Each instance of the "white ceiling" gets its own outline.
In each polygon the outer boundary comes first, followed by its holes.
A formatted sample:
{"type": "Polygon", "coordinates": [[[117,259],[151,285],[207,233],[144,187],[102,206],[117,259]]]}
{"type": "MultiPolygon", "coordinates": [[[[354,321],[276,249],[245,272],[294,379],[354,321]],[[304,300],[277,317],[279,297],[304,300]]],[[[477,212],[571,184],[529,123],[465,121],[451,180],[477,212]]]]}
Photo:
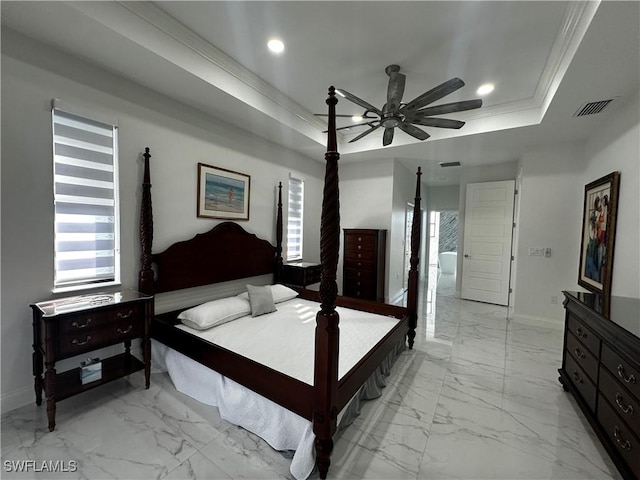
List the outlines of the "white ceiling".
{"type": "MultiPolygon", "coordinates": [[[[343,88],[381,109],[385,102],[388,78],[383,69],[397,63],[406,77],[405,102],[455,76],[464,79],[466,86],[435,104],[477,98],[476,87],[490,81],[497,85],[480,109],[445,116],[468,122],[460,131],[423,127],[432,137],[422,143],[398,130],[391,146],[382,147],[382,129],[354,143],[347,142],[367,127],[355,127],[341,134],[339,148],[343,162],[399,158],[410,170],[421,164],[427,183],[438,185],[456,184],[461,168],[440,169],[437,162],[459,160],[464,168],[516,160],[532,145],[584,140],[596,130],[617,107],[640,90],[640,6],[639,2],[491,1],[295,1],[40,2],[2,2],[2,25],[47,43],[263,137],[323,162],[326,139],[324,119],[313,114],[326,112],[325,100],[328,86],[343,88]],[[617,98],[606,111],[590,117],[572,118],[582,103],[617,98]],[[286,43],[285,52],[278,57],[267,52],[266,41],[276,35],[286,43]]],[[[336,111],[343,114],[362,113],[361,108],[341,98],[336,111]]],[[[341,118],[339,126],[347,125],[350,120],[341,118]]]]}

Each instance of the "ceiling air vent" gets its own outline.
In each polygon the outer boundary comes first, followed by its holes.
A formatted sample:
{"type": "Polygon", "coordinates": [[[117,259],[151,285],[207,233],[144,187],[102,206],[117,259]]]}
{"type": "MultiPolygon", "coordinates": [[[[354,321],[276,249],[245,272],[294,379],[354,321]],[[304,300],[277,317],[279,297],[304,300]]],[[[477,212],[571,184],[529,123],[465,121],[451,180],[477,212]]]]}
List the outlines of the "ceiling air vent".
{"type": "Polygon", "coordinates": [[[438,164],[442,167],[452,167],[461,166],[461,163],[458,161],[454,161],[450,162],[438,162],[438,164]]]}
{"type": "Polygon", "coordinates": [[[580,107],[573,117],[578,117],[596,114],[601,112],[612,103],[614,99],[592,102],[587,103],[580,107]]]}

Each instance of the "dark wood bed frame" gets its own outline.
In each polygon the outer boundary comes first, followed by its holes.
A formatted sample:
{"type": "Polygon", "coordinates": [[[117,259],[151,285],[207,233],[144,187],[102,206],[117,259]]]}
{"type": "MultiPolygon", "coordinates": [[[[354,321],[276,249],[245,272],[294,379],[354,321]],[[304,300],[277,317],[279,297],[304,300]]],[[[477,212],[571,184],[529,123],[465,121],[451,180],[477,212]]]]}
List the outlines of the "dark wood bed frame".
{"type": "MultiPolygon", "coordinates": [[[[413,348],[417,318],[418,272],[421,220],[420,199],[421,171],[418,167],[412,228],[410,266],[406,308],[376,302],[338,296],[336,277],[340,238],[338,174],[338,159],[335,116],[336,90],[331,86],[327,100],[329,115],[328,140],[321,220],[321,251],[322,277],[319,292],[300,290],[300,297],[320,302],[320,310],[316,315],[314,385],[309,385],[235,353],[207,342],[176,328],[178,311],[157,315],[152,324],[151,337],[180,352],[312,422],[315,436],[316,463],[321,478],[326,478],[329,467],[338,413],[348,402],[395,346],[406,337],[409,348],[413,348]],[[342,378],[338,379],[339,317],[336,306],[396,317],[401,321],[342,378]]],[[[280,279],[282,264],[282,183],[279,188],[276,228],[276,246],[247,232],[240,225],[230,222],[219,223],[210,231],[172,245],[162,253],[152,254],[153,224],[149,165],[150,153],[147,147],[144,156],[144,172],[140,222],[141,264],[138,289],[148,295],[272,273],[276,284],[280,279]]]]}

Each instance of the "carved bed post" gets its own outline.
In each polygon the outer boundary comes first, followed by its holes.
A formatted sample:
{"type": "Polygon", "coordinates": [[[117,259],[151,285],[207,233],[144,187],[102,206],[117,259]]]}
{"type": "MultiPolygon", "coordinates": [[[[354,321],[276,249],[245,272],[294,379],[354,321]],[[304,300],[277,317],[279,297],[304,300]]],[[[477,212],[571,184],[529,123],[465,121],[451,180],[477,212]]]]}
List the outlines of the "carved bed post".
{"type": "Polygon", "coordinates": [[[283,266],[282,248],[283,238],[283,233],[282,190],[282,183],[279,181],[278,190],[277,217],[276,220],[276,257],[275,262],[276,262],[274,274],[274,283],[280,283],[283,266]]]}
{"type": "Polygon", "coordinates": [[[338,358],[339,336],[339,316],[335,309],[337,290],[336,275],[338,259],[340,232],[338,173],[338,159],[335,118],[335,107],[337,100],[334,87],[330,87],[327,101],[329,113],[328,142],[325,156],[326,167],[321,219],[321,250],[322,278],[320,286],[321,309],[316,316],[313,427],[315,437],[316,461],[321,479],[325,479],[329,468],[333,442],[332,437],[336,430],[337,413],[338,358]]]}
{"type": "Polygon", "coordinates": [[[152,255],[151,255],[153,239],[153,222],[149,160],[151,157],[149,147],[145,147],[144,160],[144,174],[142,188],[141,213],[140,220],[140,235],[141,257],[141,264],[139,273],[138,288],[139,291],[146,294],[154,294],[154,276],[152,268],[152,255]]]}
{"type": "Polygon", "coordinates": [[[418,298],[418,270],[421,228],[421,173],[421,167],[418,167],[416,185],[411,236],[411,245],[410,268],[408,279],[407,307],[409,311],[409,331],[407,335],[409,348],[413,349],[414,341],[416,335],[418,298]]]}

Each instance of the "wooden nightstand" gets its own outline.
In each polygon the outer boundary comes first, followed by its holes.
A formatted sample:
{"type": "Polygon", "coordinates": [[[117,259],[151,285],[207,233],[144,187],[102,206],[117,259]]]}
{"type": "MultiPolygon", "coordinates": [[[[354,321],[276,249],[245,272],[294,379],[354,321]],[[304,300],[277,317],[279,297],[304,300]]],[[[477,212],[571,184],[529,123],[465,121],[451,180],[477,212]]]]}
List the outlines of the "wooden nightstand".
{"type": "Polygon", "coordinates": [[[321,281],[321,276],[322,268],[321,264],[304,262],[283,264],[283,282],[291,285],[305,288],[307,286],[321,281]]]}
{"type": "Polygon", "coordinates": [[[46,396],[49,430],[53,431],[55,427],[56,402],[144,368],[147,389],[150,383],[150,325],[154,313],[153,298],[131,290],[123,292],[77,296],[32,304],[33,316],[33,370],[37,405],[41,405],[43,388],[46,396]],[[126,352],[101,360],[101,379],[82,385],[80,367],[57,374],[55,368],[56,361],[86,353],[123,342],[126,352]],[[144,363],[131,354],[131,340],[135,338],[142,338],[144,363]],[[43,382],[43,359],[45,369],[43,382]]]}

